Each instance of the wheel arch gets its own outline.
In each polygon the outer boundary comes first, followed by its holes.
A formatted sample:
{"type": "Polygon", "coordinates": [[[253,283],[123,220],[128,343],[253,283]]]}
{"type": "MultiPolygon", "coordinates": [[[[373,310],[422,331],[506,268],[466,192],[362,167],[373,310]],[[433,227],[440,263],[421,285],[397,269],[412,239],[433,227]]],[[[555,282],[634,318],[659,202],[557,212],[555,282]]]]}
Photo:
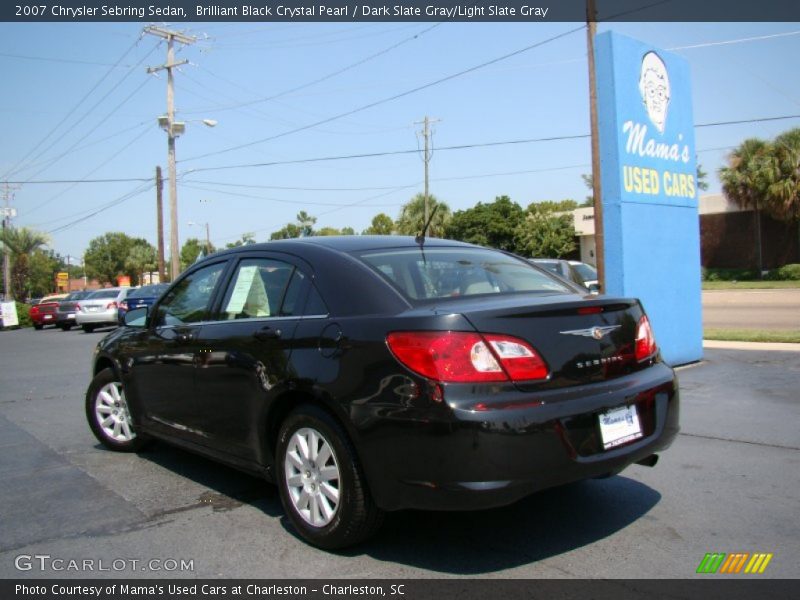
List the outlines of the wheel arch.
{"type": "Polygon", "coordinates": [[[348,420],[341,405],[320,390],[290,389],[277,396],[270,404],[263,421],[261,430],[264,434],[261,443],[261,449],[262,459],[267,466],[270,477],[274,479],[274,471],[272,467],[275,459],[277,443],[281,425],[290,413],[296,408],[303,405],[311,405],[319,408],[331,416],[346,434],[357,455],[362,467],[364,463],[357,443],[358,435],[355,429],[348,420]]]}

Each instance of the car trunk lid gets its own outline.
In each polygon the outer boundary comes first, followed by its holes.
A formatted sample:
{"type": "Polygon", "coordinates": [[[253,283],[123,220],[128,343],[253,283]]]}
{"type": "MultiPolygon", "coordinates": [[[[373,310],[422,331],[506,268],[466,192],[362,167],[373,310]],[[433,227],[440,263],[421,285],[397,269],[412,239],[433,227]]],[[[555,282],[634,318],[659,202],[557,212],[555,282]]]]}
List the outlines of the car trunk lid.
{"type": "Polygon", "coordinates": [[[551,388],[585,384],[620,377],[640,367],[635,355],[635,341],[638,322],[644,312],[636,299],[605,297],[585,299],[572,295],[515,295],[502,298],[481,298],[457,300],[439,306],[434,310],[460,313],[481,333],[505,334],[526,340],[539,354],[549,366],[550,376],[546,382],[518,382],[517,386],[524,390],[551,388]]]}

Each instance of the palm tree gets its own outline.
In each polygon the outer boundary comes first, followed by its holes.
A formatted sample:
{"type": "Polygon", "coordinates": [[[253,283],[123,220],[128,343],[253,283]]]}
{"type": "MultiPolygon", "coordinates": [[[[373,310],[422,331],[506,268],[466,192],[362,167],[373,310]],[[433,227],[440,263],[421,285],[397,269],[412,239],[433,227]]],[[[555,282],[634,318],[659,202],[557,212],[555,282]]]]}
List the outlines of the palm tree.
{"type": "Polygon", "coordinates": [[[757,268],[760,276],[762,270],[761,209],[769,203],[769,188],[775,181],[776,172],[771,143],[755,138],[751,138],[743,141],[728,157],[728,166],[720,168],[719,175],[723,191],[726,197],[741,207],[754,210],[755,246],[757,268]]]}
{"type": "MultiPolygon", "coordinates": [[[[402,207],[401,212],[396,224],[396,232],[401,235],[417,235],[422,231],[425,224],[425,194],[418,194],[402,207]]],[[[433,217],[426,233],[427,237],[445,237],[445,228],[452,215],[447,203],[438,201],[433,195],[428,196],[429,215],[433,213],[433,217]],[[432,211],[436,208],[435,215],[432,211]]]]}
{"type": "Polygon", "coordinates": [[[777,137],[773,143],[773,151],[776,171],[773,176],[774,182],[767,188],[770,199],[768,210],[769,214],[778,220],[790,222],[795,221],[800,222],[800,128],[795,128],[777,137]]]}
{"type": "Polygon", "coordinates": [[[45,234],[24,227],[22,228],[5,228],[0,235],[0,241],[2,241],[3,251],[9,253],[13,264],[11,271],[11,286],[6,281],[6,292],[23,303],[27,298],[28,292],[29,266],[30,256],[34,251],[48,244],[49,240],[45,234]]]}

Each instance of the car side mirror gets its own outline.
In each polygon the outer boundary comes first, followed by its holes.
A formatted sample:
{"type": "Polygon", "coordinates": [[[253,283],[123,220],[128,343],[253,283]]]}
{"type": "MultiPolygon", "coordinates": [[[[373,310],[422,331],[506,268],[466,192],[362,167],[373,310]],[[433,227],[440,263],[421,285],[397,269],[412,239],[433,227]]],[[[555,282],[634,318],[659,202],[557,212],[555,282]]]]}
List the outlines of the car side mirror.
{"type": "Polygon", "coordinates": [[[124,316],[124,324],[129,327],[136,327],[143,328],[145,327],[148,313],[148,307],[142,307],[127,312],[124,316]]]}

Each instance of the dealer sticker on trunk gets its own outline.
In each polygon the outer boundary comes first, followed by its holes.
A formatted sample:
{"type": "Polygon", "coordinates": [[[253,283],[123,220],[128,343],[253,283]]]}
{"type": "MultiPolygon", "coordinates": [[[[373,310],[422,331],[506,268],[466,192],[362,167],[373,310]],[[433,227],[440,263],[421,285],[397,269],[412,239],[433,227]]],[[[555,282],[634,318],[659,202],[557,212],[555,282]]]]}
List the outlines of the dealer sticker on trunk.
{"type": "Polygon", "coordinates": [[[609,449],[639,438],[643,436],[635,404],[610,410],[599,415],[599,421],[601,437],[604,449],[609,449]]]}

